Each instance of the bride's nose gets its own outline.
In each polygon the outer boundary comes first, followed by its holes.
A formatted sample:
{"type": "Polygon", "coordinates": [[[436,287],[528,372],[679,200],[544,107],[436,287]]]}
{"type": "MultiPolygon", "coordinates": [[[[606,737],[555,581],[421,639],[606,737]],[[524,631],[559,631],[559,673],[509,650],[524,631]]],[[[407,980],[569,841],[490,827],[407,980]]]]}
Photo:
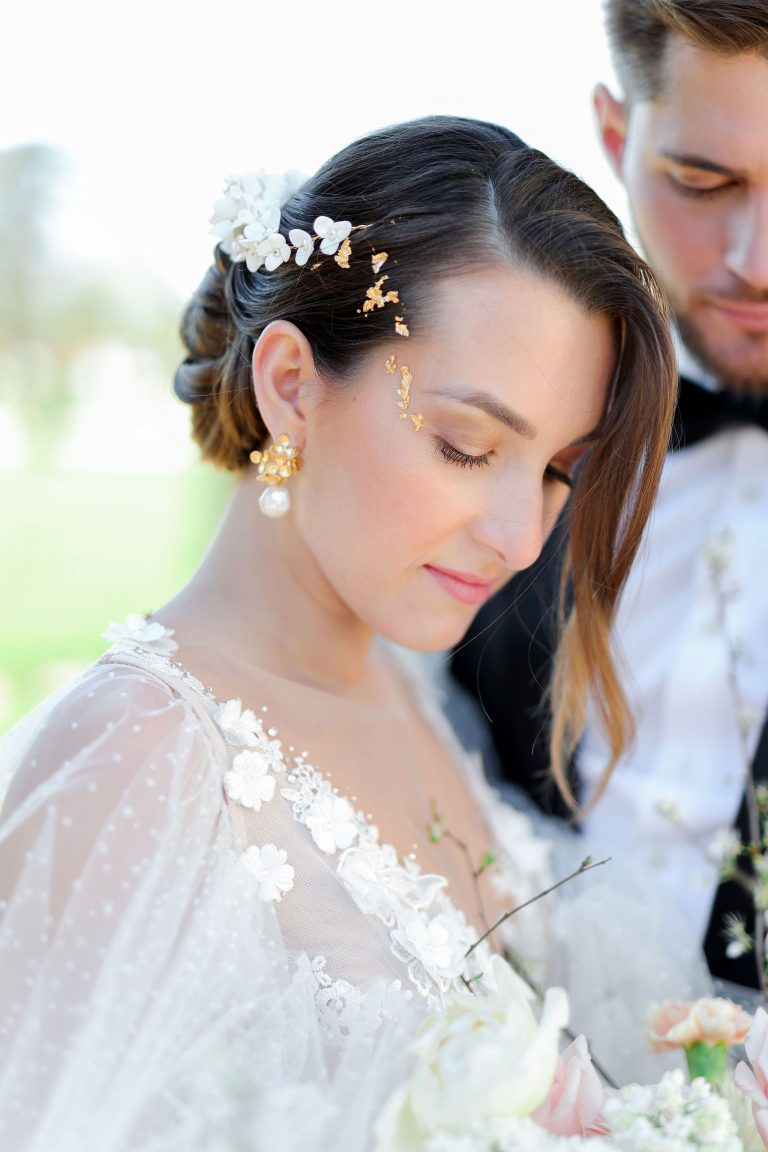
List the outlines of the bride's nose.
{"type": "Polygon", "coordinates": [[[535,562],[541,551],[548,532],[548,524],[545,520],[545,504],[543,493],[530,493],[526,496],[511,494],[508,499],[496,503],[495,507],[476,519],[473,529],[474,538],[485,547],[493,550],[510,573],[521,571],[535,562]]]}

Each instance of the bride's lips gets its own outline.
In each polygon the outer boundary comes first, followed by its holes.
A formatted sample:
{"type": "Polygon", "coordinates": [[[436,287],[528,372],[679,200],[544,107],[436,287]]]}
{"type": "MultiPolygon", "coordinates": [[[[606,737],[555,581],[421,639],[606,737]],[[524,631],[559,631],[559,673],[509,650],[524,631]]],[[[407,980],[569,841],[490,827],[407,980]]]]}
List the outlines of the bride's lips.
{"type": "Polygon", "coordinates": [[[442,588],[458,601],[468,604],[481,604],[487,600],[499,583],[501,578],[491,581],[479,578],[471,573],[448,569],[431,565],[424,565],[426,569],[442,588]]]}
{"type": "Polygon", "coordinates": [[[726,298],[712,297],[706,301],[709,308],[717,312],[743,331],[768,332],[768,301],[756,301],[734,300],[726,298]]]}

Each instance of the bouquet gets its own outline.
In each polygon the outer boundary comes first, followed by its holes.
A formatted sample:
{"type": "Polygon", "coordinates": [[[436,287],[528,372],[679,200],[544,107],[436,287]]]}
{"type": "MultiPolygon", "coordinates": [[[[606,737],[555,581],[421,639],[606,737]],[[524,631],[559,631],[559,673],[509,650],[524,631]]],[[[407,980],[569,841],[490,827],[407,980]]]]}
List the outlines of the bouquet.
{"type": "Polygon", "coordinates": [[[568,1021],[567,995],[560,989],[547,990],[538,1018],[533,1007],[533,993],[504,960],[493,957],[485,994],[462,988],[422,1023],[411,1047],[415,1062],[409,1079],[394,1092],[379,1118],[375,1152],[642,1152],[758,1152],[768,1145],[768,1014],[760,1007],[753,1019],[732,1002],[721,998],[699,1000],[692,1004],[672,1001],[651,1008],[648,1037],[655,1049],[682,1048],[686,1054],[688,1077],[680,1070],[666,1073],[657,1084],[606,1089],[592,1064],[585,1039],[581,1035],[560,1053],[560,1036],[568,1021]],[[729,1072],[727,1058],[730,1047],[744,1043],[748,1060],[729,1072]]]}

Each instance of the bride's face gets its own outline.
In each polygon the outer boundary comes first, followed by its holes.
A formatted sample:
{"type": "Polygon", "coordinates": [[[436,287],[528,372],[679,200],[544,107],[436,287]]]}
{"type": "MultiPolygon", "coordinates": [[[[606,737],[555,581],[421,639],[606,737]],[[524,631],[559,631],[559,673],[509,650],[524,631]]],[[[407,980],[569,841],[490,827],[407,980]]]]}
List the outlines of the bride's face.
{"type": "Polygon", "coordinates": [[[505,266],[444,280],[435,291],[433,320],[425,336],[404,338],[393,334],[392,344],[372,356],[356,381],[340,386],[314,386],[306,392],[306,437],[303,472],[292,483],[296,523],[324,581],[353,616],[404,647],[437,651],[458,642],[480,606],[514,573],[534,563],[569,494],[568,480],[602,416],[616,359],[615,342],[607,318],[587,315],[554,284],[505,266]],[[408,415],[424,417],[419,431],[410,417],[402,420],[398,394],[404,364],[412,375],[408,415]],[[385,363],[395,353],[398,371],[391,375],[385,363]]]}

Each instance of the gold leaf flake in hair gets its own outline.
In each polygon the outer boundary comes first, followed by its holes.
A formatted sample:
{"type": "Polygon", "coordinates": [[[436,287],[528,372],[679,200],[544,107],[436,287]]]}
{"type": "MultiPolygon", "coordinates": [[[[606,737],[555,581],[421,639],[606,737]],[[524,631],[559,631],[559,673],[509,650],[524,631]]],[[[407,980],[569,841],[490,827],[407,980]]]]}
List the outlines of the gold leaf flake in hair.
{"type": "Polygon", "coordinates": [[[386,360],[385,365],[386,369],[389,374],[395,374],[397,371],[397,365],[396,356],[397,355],[393,354],[386,360]]]}
{"type": "Polygon", "coordinates": [[[413,423],[415,430],[418,431],[423,427],[424,420],[423,415],[419,413],[420,414],[411,414],[410,417],[413,423]]]}
{"type": "Polygon", "coordinates": [[[374,253],[371,258],[372,263],[372,267],[374,274],[377,274],[388,258],[388,252],[381,252],[379,253],[374,253]]]}
{"type": "Polygon", "coordinates": [[[409,337],[409,330],[407,325],[404,321],[404,316],[395,316],[395,330],[396,334],[406,337],[409,337]]]}
{"type": "Polygon", "coordinates": [[[343,269],[348,269],[350,265],[349,262],[351,254],[351,246],[348,236],[342,243],[335,256],[334,257],[335,262],[343,269]]]}
{"type": "Polygon", "coordinates": [[[383,308],[386,303],[395,302],[399,302],[399,297],[398,292],[394,290],[390,290],[385,293],[382,292],[381,286],[389,277],[385,274],[372,286],[367,289],[366,294],[366,299],[363,304],[362,309],[364,313],[370,312],[375,308],[383,308]]]}

